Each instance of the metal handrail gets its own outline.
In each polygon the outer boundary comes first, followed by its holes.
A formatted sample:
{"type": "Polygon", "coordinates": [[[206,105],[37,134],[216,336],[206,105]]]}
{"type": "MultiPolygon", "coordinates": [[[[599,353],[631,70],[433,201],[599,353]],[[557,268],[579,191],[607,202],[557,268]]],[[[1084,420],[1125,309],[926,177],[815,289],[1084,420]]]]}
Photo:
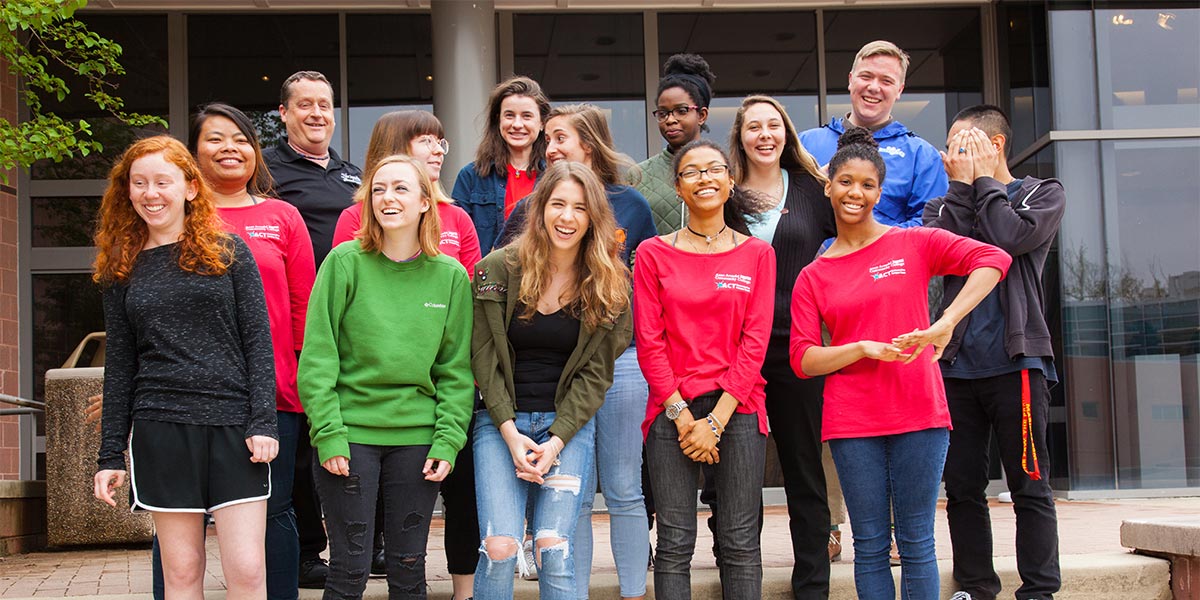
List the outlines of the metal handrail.
{"type": "Polygon", "coordinates": [[[32,400],[22,398],[5,394],[0,394],[0,402],[16,406],[40,411],[44,411],[47,405],[43,402],[32,400]]]}

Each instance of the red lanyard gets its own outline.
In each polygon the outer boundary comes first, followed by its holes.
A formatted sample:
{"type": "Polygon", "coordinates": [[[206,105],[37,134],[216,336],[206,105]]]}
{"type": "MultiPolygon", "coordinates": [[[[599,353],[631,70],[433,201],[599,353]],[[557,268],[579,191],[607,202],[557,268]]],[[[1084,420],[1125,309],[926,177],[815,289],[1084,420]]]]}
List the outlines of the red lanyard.
{"type": "Polygon", "coordinates": [[[1031,405],[1031,396],[1028,369],[1021,370],[1022,382],[1022,454],[1021,461],[1023,470],[1028,474],[1031,480],[1040,480],[1041,476],[1032,430],[1031,405]],[[1028,457],[1031,452],[1033,465],[1032,472],[1028,465],[1028,457]]]}

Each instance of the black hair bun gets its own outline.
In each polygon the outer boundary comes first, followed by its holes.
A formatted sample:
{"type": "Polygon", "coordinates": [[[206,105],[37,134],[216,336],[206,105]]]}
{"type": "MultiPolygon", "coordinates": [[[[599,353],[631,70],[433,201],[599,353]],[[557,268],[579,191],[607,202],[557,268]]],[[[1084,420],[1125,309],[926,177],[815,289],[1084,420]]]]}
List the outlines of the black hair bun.
{"type": "Polygon", "coordinates": [[[878,148],[878,144],[874,138],[870,130],[862,127],[853,126],[846,129],[846,131],[839,137],[837,145],[837,150],[854,145],[864,145],[871,148],[878,148]]]}
{"type": "Polygon", "coordinates": [[[663,65],[664,77],[676,74],[685,74],[698,76],[707,81],[711,87],[717,78],[706,61],[701,55],[686,53],[671,55],[663,65]]]}

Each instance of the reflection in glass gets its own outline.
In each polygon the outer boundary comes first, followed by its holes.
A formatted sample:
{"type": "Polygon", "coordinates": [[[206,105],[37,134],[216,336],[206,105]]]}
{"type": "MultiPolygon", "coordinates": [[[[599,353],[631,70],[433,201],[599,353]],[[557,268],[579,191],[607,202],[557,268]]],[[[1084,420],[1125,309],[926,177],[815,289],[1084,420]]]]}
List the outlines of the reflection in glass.
{"type": "MultiPolygon", "coordinates": [[[[115,94],[122,98],[128,111],[158,116],[166,120],[168,105],[167,23],[164,15],[146,15],[82,14],[77,16],[90,30],[121,45],[123,50],[120,61],[126,72],[123,76],[108,77],[108,81],[116,85],[115,94]]],[[[91,127],[93,138],[104,146],[103,152],[67,159],[58,163],[46,160],[35,163],[29,171],[33,180],[62,179],[104,179],[115,160],[134,139],[166,132],[163,128],[155,126],[142,129],[133,129],[109,114],[101,111],[85,97],[86,85],[80,77],[68,75],[52,60],[48,66],[49,71],[63,78],[71,92],[61,103],[53,98],[44,98],[44,109],[67,119],[85,118],[91,127]]]]}
{"type": "Polygon", "coordinates": [[[1050,131],[1051,122],[1048,51],[1047,43],[1048,37],[1045,7],[1033,4],[1000,4],[998,10],[1001,82],[1006,89],[1013,136],[1008,145],[1015,152],[1019,152],[1050,131]]]}
{"type": "Polygon", "coordinates": [[[1102,473],[1115,473],[1118,488],[1164,488],[1200,485],[1200,372],[1197,368],[1200,351],[1200,207],[1196,191],[1200,186],[1200,139],[1140,140],[1061,144],[1058,166],[1073,203],[1062,226],[1062,279],[1065,346],[1076,476],[1082,487],[1113,487],[1102,473]],[[1115,449],[1115,457],[1103,449],[1105,443],[1115,449]]]}
{"type": "Polygon", "coordinates": [[[538,81],[555,106],[580,102],[595,104],[606,113],[617,149],[638,162],[646,158],[646,114],[642,22],[641,13],[565,14],[514,14],[514,30],[520,33],[514,41],[514,67],[517,74],[530,77],[538,81]]]}
{"type": "Polygon", "coordinates": [[[61,367],[77,345],[87,334],[98,331],[105,331],[100,289],[92,282],[90,273],[70,274],[36,274],[32,276],[33,298],[38,299],[33,305],[33,346],[34,400],[44,400],[44,378],[46,370],[61,367]]]}
{"type": "Polygon", "coordinates": [[[97,216],[101,201],[101,197],[35,197],[31,199],[32,209],[32,247],[91,247],[97,216]]]}
{"type": "Polygon", "coordinates": [[[1196,41],[1200,38],[1200,8],[1173,8],[1169,10],[1151,9],[1095,10],[1096,53],[1101,112],[1101,128],[1133,128],[1200,127],[1200,52],[1196,41]]]}
{"type": "MultiPolygon", "coordinates": [[[[339,115],[337,107],[343,99],[336,97],[340,82],[338,27],[336,15],[296,15],[282,14],[210,15],[188,15],[188,105],[190,111],[207,102],[226,102],[242,110],[256,122],[264,148],[272,146],[286,134],[278,114],[281,86],[288,76],[300,70],[314,70],[322,73],[329,79],[335,92],[335,120],[339,115]],[[225,43],[221,40],[237,40],[237,44],[225,43]]],[[[330,146],[341,154],[341,135],[336,130],[330,146]]]]}

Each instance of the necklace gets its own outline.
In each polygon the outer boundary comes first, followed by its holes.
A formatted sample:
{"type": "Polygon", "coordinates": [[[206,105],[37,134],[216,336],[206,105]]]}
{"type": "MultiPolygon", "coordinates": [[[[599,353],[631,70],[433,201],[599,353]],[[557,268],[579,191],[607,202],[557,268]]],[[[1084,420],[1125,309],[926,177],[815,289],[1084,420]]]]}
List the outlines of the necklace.
{"type": "Polygon", "coordinates": [[[289,140],[288,145],[298,154],[304,158],[311,160],[327,160],[331,157],[328,151],[322,156],[315,155],[309,154],[299,148],[295,145],[289,140]]]}
{"type": "Polygon", "coordinates": [[[691,228],[689,224],[685,227],[691,234],[697,237],[702,237],[706,242],[706,244],[711,245],[713,241],[717,240],[725,232],[729,225],[725,224],[718,232],[710,236],[710,235],[700,233],[691,228]]]}

